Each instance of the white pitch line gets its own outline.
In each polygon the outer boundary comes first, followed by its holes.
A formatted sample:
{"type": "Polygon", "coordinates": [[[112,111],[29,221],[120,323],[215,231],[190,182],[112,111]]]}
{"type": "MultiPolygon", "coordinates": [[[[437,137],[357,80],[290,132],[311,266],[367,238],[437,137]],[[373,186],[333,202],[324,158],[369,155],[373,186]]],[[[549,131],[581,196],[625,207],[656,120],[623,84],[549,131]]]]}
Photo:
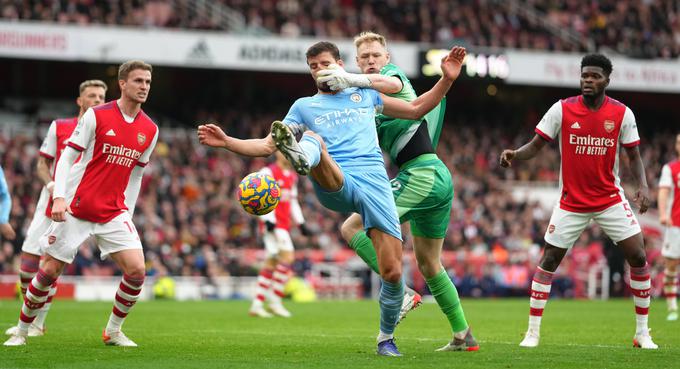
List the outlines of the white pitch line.
{"type": "MultiPolygon", "coordinates": [[[[573,343],[543,343],[539,346],[562,346],[582,348],[590,348],[594,347],[598,348],[615,349],[629,349],[625,344],[617,345],[592,344],[592,345],[573,343]]],[[[364,334],[350,335],[326,334],[296,334],[286,333],[287,337],[314,338],[349,339],[355,339],[358,337],[364,337],[364,334]]],[[[409,337],[399,336],[398,341],[440,342],[446,343],[448,339],[444,338],[420,337],[409,337]]],[[[488,340],[478,340],[478,342],[485,344],[492,344],[518,346],[518,348],[520,339],[516,342],[488,340]]],[[[230,332],[231,335],[237,334],[246,335],[273,336],[278,336],[277,333],[250,331],[252,332],[230,332]]],[[[224,330],[196,330],[195,333],[224,333],[224,330]]]]}

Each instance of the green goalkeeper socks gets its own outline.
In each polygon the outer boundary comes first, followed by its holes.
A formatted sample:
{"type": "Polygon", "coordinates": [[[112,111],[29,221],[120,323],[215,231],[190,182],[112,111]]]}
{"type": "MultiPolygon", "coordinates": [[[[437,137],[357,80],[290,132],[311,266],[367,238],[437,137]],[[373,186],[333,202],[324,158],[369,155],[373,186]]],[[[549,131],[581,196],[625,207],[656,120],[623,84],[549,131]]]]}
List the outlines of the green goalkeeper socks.
{"type": "Polygon", "coordinates": [[[457,290],[444,268],[434,277],[425,280],[431,292],[442,311],[446,316],[454,333],[460,332],[466,330],[468,326],[458,294],[457,290]]]}
{"type": "Polygon", "coordinates": [[[377,255],[373,245],[370,239],[364,231],[358,231],[352,238],[349,245],[361,258],[375,273],[379,274],[379,270],[377,260],[377,255]]]}

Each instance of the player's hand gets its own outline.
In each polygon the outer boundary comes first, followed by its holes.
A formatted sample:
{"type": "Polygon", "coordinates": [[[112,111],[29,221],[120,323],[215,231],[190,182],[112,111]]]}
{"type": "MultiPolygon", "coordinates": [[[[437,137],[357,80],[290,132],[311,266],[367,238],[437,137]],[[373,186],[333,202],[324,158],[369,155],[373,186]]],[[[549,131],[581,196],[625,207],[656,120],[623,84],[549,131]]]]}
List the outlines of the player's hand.
{"type": "Polygon", "coordinates": [[[355,74],[346,72],[342,67],[336,64],[332,64],[326,69],[321,70],[316,74],[318,83],[326,83],[332,91],[338,91],[350,87],[370,87],[371,83],[367,76],[362,74],[355,74]]]}
{"type": "Polygon", "coordinates": [[[276,226],[275,223],[269,221],[265,221],[265,225],[267,232],[272,232],[274,231],[276,226]]]}
{"type": "Polygon", "coordinates": [[[506,149],[501,153],[499,161],[500,166],[504,168],[508,168],[511,167],[511,163],[514,158],[516,154],[516,150],[512,150],[506,149]]]}
{"type": "Polygon", "coordinates": [[[205,125],[199,125],[197,132],[198,138],[200,143],[207,146],[216,147],[224,147],[227,140],[229,136],[224,132],[221,128],[214,124],[207,124],[205,125]]]}
{"type": "Polygon", "coordinates": [[[660,213],[659,220],[662,226],[671,226],[670,219],[667,214],[660,213]]]}
{"type": "Polygon", "coordinates": [[[71,209],[66,203],[64,197],[60,197],[53,200],[52,211],[51,216],[53,221],[57,222],[61,222],[65,221],[65,216],[67,212],[71,213],[71,209]]]}
{"type": "Polygon", "coordinates": [[[452,80],[450,81],[455,81],[458,77],[461,71],[462,67],[466,54],[466,48],[459,46],[454,46],[449,53],[443,59],[442,57],[441,66],[443,77],[452,80]]]}
{"type": "Polygon", "coordinates": [[[5,224],[0,224],[0,233],[3,237],[4,238],[8,240],[14,240],[16,236],[16,234],[14,230],[10,224],[8,223],[3,223],[5,224]]]}
{"type": "Polygon", "coordinates": [[[648,209],[650,204],[649,191],[648,187],[644,186],[636,190],[635,196],[633,200],[635,204],[639,206],[639,213],[641,214],[645,213],[648,209]]]}

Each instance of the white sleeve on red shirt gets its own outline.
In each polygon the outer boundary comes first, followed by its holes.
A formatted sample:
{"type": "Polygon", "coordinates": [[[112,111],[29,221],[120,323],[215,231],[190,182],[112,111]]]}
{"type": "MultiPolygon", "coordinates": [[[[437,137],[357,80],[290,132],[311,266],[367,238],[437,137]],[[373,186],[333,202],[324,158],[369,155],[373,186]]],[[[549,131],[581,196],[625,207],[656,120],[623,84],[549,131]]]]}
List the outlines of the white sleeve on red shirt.
{"type": "Polygon", "coordinates": [[[138,196],[140,191],[144,168],[139,166],[135,166],[132,171],[129,180],[128,184],[125,191],[125,204],[131,217],[133,216],[138,196]]]}
{"type": "Polygon", "coordinates": [[[92,108],[89,108],[79,120],[77,125],[69,139],[67,146],[69,146],[81,152],[85,150],[94,139],[96,128],[96,117],[92,108]]]}
{"type": "Polygon", "coordinates": [[[56,121],[52,121],[49,128],[47,133],[42,143],[39,151],[42,156],[52,159],[56,157],[57,144],[56,131],[56,121]]]}
{"type": "Polygon", "coordinates": [[[157,128],[153,139],[151,143],[147,149],[142,154],[138,160],[137,166],[139,166],[143,167],[147,165],[149,161],[151,155],[156,145],[159,134],[159,129],[157,128]]]}
{"type": "Polygon", "coordinates": [[[619,140],[622,146],[627,147],[631,147],[636,146],[640,143],[640,138],[638,132],[634,114],[627,106],[622,120],[622,124],[620,132],[619,140]]]}
{"type": "Polygon", "coordinates": [[[81,153],[72,147],[67,146],[62,153],[56,165],[54,175],[54,184],[52,199],[60,198],[65,198],[67,179],[74,162],[81,153]]]}
{"type": "Polygon", "coordinates": [[[535,130],[537,134],[538,134],[548,141],[554,140],[560,132],[562,124],[562,105],[561,101],[557,101],[545,114],[541,120],[538,124],[535,130]]]}
{"type": "MultiPolygon", "coordinates": [[[[268,222],[276,224],[276,218],[275,213],[276,209],[264,215],[259,216],[260,221],[263,222],[268,222]]],[[[258,173],[268,175],[273,177],[273,173],[269,167],[265,165],[265,167],[258,171],[258,173]]]]}
{"type": "Polygon", "coordinates": [[[298,225],[305,223],[304,222],[304,218],[301,207],[298,200],[298,192],[297,185],[294,185],[291,191],[291,201],[290,199],[291,206],[290,208],[292,220],[298,225]]]}
{"type": "Polygon", "coordinates": [[[658,185],[658,187],[672,188],[673,186],[673,181],[670,166],[667,164],[663,166],[661,174],[658,185]]]}

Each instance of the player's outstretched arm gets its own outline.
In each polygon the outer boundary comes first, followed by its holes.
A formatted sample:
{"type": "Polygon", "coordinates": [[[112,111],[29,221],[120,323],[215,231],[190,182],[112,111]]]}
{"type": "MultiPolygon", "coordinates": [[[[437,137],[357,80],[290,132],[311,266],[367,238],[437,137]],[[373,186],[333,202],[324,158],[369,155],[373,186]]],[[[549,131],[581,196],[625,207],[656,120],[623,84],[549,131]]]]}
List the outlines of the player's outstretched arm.
{"type": "Polygon", "coordinates": [[[649,190],[647,182],[643,163],[640,154],[638,145],[633,147],[626,147],[625,150],[630,162],[630,167],[637,184],[638,188],[636,191],[633,202],[638,205],[640,214],[644,213],[648,210],[650,203],[649,190]]]}
{"type": "Polygon", "coordinates": [[[439,104],[446,95],[453,83],[459,76],[466,53],[465,47],[455,46],[451,50],[442,60],[441,65],[443,75],[433,88],[428,91],[409,103],[383,95],[384,105],[383,114],[396,118],[416,120],[420,119],[439,104]]]}
{"type": "Polygon", "coordinates": [[[271,155],[277,150],[273,140],[270,135],[260,139],[249,139],[243,140],[228,136],[221,128],[214,124],[207,124],[198,126],[197,134],[200,143],[204,145],[218,148],[222,148],[240,155],[255,157],[267,156],[271,155]]]}
{"type": "Polygon", "coordinates": [[[500,156],[500,166],[506,168],[511,167],[511,163],[513,159],[523,160],[527,160],[532,158],[545,146],[546,140],[537,134],[532,140],[518,149],[514,150],[510,149],[507,149],[502,152],[500,156]]]}

